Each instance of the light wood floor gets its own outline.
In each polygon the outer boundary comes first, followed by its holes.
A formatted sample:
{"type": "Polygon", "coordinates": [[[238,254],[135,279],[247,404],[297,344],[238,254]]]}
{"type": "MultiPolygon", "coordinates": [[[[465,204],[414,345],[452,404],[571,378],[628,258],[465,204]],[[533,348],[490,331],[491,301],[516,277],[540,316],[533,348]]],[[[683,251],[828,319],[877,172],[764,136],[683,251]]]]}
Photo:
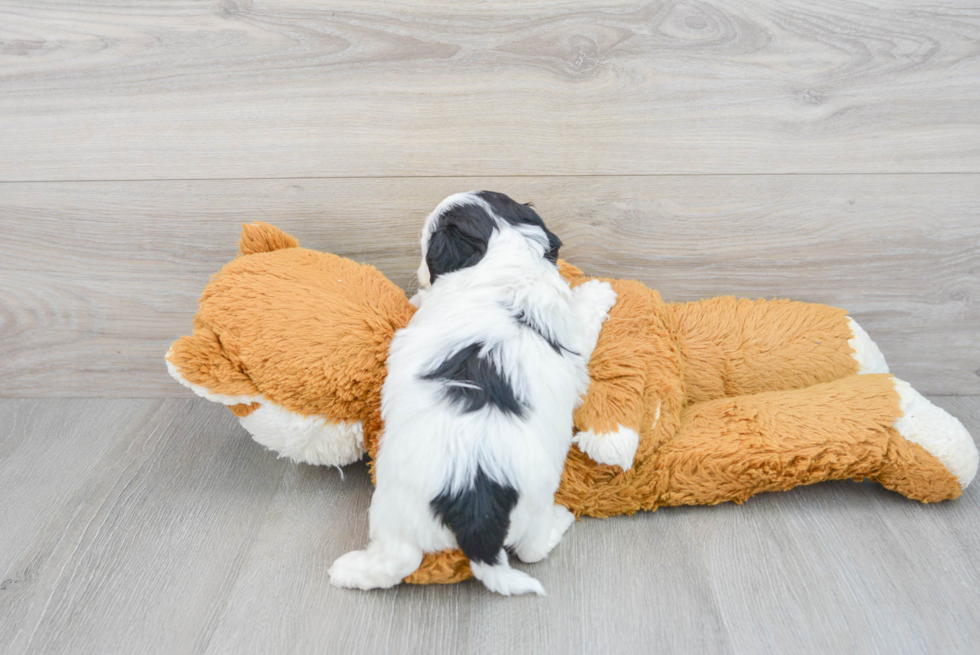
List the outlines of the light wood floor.
{"type": "MultiPolygon", "coordinates": [[[[580,520],[547,560],[527,568],[547,587],[548,597],[499,598],[472,581],[447,587],[401,587],[371,594],[329,587],[327,568],[337,556],[366,542],[370,481],[363,466],[348,467],[343,480],[337,470],[286,463],[253,442],[225,408],[198,400],[14,399],[0,401],[0,542],[0,648],[3,652],[128,653],[699,653],[796,652],[970,653],[980,639],[980,493],[973,487],[958,501],[926,507],[869,483],[831,483],[753,498],[743,505],[667,509],[625,517],[580,520]]],[[[963,418],[974,434],[980,433],[980,399],[940,397],[933,400],[963,418]]]]}
{"type": "Polygon", "coordinates": [[[786,297],[846,307],[881,346],[893,370],[980,433],[980,10],[971,0],[697,0],[521,0],[475,3],[434,0],[0,0],[0,653],[363,652],[968,653],[980,644],[980,490],[972,488],[957,502],[922,507],[868,483],[834,483],[756,498],[742,506],[675,509],[605,521],[582,520],[548,560],[532,568],[551,594],[546,598],[495,598],[474,584],[357,594],[329,588],[325,571],[335,556],[364,543],[370,487],[362,467],[339,471],[287,464],[252,443],[224,409],[194,398],[168,377],[161,361],[171,341],[189,331],[197,297],[211,274],[235,255],[240,223],[261,220],[281,226],[309,246],[370,263],[409,289],[422,218],[444,195],[486,187],[532,202],[566,244],[562,255],[591,273],[641,279],[672,301],[714,296],[786,297]]]}

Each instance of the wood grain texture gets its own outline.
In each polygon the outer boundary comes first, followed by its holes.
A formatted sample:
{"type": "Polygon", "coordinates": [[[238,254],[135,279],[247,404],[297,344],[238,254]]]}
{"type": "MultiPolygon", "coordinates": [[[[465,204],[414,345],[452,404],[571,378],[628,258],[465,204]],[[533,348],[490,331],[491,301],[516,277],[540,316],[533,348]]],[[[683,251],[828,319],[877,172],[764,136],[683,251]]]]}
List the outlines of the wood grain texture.
{"type": "Polygon", "coordinates": [[[0,565],[3,569],[0,597],[0,651],[7,653],[90,652],[190,652],[206,644],[211,623],[224,607],[222,602],[245,559],[285,469],[244,437],[232,417],[191,407],[192,401],[6,401],[0,401],[0,494],[15,513],[5,517],[0,544],[0,565]]]}
{"type": "Polygon", "coordinates": [[[240,223],[261,219],[290,231],[307,247],[330,251],[375,265],[398,284],[410,289],[418,255],[417,235],[424,217],[446,194],[473,188],[492,188],[532,202],[566,244],[562,255],[594,274],[642,280],[673,301],[729,294],[752,297],[785,297],[846,307],[879,343],[895,373],[926,393],[980,394],[980,182],[976,175],[726,176],[199,181],[0,184],[0,372],[0,396],[179,396],[187,392],[168,377],[161,359],[172,341],[189,330],[196,300],[211,274],[235,256],[240,223]]]}
{"type": "MultiPolygon", "coordinates": [[[[692,512],[694,531],[717,594],[729,600],[720,604],[726,625],[740,627],[729,632],[736,652],[786,652],[798,649],[802,639],[813,652],[856,653],[887,652],[911,653],[972,652],[978,639],[977,601],[960,596],[961,591],[973,596],[980,587],[980,567],[975,564],[975,545],[980,537],[980,494],[971,486],[959,501],[931,506],[918,504],[871,484],[835,483],[794,490],[785,494],[765,494],[740,507],[726,506],[721,517],[709,512],[692,512]]],[[[931,400],[960,418],[974,436],[980,434],[980,400],[976,398],[935,398],[931,400]]]]}
{"type": "Polygon", "coordinates": [[[849,172],[980,172],[980,7],[956,0],[868,3],[850,0],[817,3],[798,0],[664,2],[524,2],[480,4],[348,1],[325,4],[303,0],[129,3],[3,0],[0,10],[0,180],[169,179],[238,177],[849,172]]]}
{"type": "MultiPolygon", "coordinates": [[[[336,470],[289,464],[249,440],[225,409],[202,400],[0,399],[0,607],[0,651],[7,653],[377,653],[381,652],[561,654],[573,652],[742,653],[906,653],[971,652],[980,635],[980,563],[980,488],[972,487],[957,501],[921,506],[871,483],[837,482],[760,496],[740,506],[668,508],[627,517],[579,521],[545,562],[523,567],[543,581],[548,597],[502,599],[474,583],[427,587],[400,586],[384,592],[357,592],[329,587],[326,571],[335,557],[366,542],[370,483],[363,465],[347,467],[343,480],[336,470]]],[[[975,435],[980,433],[980,397],[933,398],[960,418],[975,435]]]]}

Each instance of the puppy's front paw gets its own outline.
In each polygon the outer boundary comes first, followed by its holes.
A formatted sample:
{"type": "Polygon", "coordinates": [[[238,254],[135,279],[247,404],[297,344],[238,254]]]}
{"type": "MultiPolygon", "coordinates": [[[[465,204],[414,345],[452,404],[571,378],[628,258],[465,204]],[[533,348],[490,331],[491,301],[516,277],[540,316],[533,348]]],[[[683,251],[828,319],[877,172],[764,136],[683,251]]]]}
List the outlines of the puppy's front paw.
{"type": "Polygon", "coordinates": [[[579,302],[603,319],[607,318],[608,313],[615,304],[618,296],[609,283],[595,279],[593,279],[575,288],[575,292],[579,298],[579,302]]]}
{"type": "Polygon", "coordinates": [[[624,470],[628,470],[632,467],[639,442],[639,436],[637,432],[620,424],[616,432],[597,433],[592,430],[578,432],[573,438],[573,443],[577,443],[580,450],[597,463],[618,466],[624,470]]]}

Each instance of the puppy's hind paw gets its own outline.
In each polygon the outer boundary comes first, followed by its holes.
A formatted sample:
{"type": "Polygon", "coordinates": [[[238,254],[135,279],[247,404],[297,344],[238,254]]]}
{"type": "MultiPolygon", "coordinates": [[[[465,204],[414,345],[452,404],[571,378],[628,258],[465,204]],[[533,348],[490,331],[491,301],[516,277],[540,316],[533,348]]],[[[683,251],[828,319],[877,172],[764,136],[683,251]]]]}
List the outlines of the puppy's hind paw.
{"type": "Polygon", "coordinates": [[[550,552],[561,540],[571,525],[575,522],[575,518],[574,514],[562,505],[554,505],[553,510],[554,515],[552,527],[547,546],[547,552],[550,552]]]}
{"type": "Polygon", "coordinates": [[[351,551],[335,561],[328,571],[330,582],[333,586],[344,588],[353,588],[365,590],[380,588],[388,588],[397,584],[401,581],[401,577],[392,575],[385,564],[379,558],[377,554],[367,550],[351,551]]]}

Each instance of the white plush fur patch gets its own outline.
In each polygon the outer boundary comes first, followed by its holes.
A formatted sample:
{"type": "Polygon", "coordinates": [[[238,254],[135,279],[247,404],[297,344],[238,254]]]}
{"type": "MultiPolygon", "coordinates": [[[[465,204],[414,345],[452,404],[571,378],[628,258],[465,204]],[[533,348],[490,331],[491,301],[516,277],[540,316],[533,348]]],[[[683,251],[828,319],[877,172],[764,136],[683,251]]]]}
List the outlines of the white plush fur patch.
{"type": "Polygon", "coordinates": [[[205,388],[187,381],[169,359],[169,351],[166,364],[172,377],[198,395],[211,401],[228,406],[240,404],[260,403],[260,407],[245,417],[239,417],[239,422],[252,436],[255,441],[292,461],[314,465],[344,466],[359,460],[365,453],[363,442],[363,428],[361,422],[331,422],[318,416],[302,416],[291,412],[269,401],[262,395],[250,396],[231,396],[211,393],[205,388]]]}
{"type": "MultiPolygon", "coordinates": [[[[573,438],[573,443],[577,443],[580,450],[597,463],[618,466],[624,470],[629,470],[632,466],[639,443],[639,436],[637,432],[618,423],[617,432],[597,433],[592,430],[583,431],[576,434],[573,438]]],[[[661,413],[662,404],[658,404],[653,422],[651,426],[651,430],[658,424],[661,413]]]]}
{"type": "Polygon", "coordinates": [[[847,320],[853,336],[848,340],[848,344],[854,351],[851,356],[858,362],[858,374],[889,373],[889,369],[884,357],[880,350],[864,329],[849,316],[847,320]]]}
{"type": "Polygon", "coordinates": [[[256,442],[295,462],[316,465],[343,466],[359,460],[365,454],[362,422],[329,422],[323,418],[314,416],[300,416],[272,403],[262,403],[260,407],[247,416],[239,418],[240,423],[253,437],[256,442]]]}
{"type": "Polygon", "coordinates": [[[903,416],[896,421],[893,426],[904,438],[921,446],[940,461],[960,482],[961,488],[965,489],[975,477],[980,459],[977,447],[971,436],[960,421],[918,393],[910,384],[896,378],[893,382],[900,397],[900,403],[903,416]]]}
{"type": "Polygon", "coordinates": [[[639,442],[639,434],[635,431],[620,424],[615,432],[596,433],[592,430],[578,432],[573,438],[573,442],[578,444],[579,448],[594,461],[598,463],[618,466],[624,470],[628,470],[632,467],[639,442]]]}

